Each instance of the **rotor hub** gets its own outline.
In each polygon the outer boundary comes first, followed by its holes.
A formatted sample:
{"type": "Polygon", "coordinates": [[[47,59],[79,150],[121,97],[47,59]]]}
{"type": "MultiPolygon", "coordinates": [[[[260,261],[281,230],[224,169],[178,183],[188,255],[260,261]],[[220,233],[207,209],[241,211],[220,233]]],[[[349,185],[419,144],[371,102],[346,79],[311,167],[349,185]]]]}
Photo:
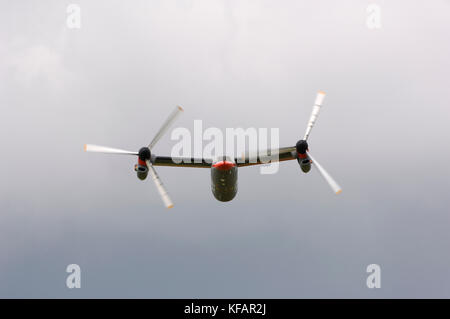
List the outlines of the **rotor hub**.
{"type": "Polygon", "coordinates": [[[151,159],[151,152],[149,148],[147,147],[142,147],[139,151],[138,156],[140,160],[145,162],[146,161],[151,159]]]}
{"type": "Polygon", "coordinates": [[[306,140],[299,140],[296,144],[296,149],[297,153],[301,154],[305,154],[308,149],[308,142],[307,144],[306,140]]]}

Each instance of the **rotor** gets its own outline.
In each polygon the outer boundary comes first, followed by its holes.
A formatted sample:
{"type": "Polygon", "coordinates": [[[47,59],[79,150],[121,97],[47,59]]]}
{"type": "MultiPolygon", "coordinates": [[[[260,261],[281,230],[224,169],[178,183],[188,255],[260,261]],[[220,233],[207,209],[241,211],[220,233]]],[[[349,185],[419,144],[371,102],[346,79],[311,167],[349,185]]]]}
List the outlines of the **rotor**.
{"type": "Polygon", "coordinates": [[[317,119],[325,97],[325,93],[323,91],[319,91],[317,94],[311,115],[307,125],[306,131],[303,139],[297,142],[295,148],[299,158],[302,158],[302,163],[306,164],[310,162],[317,168],[319,172],[336,194],[342,193],[342,189],[326,170],[313,158],[309,152],[309,147],[307,141],[311,132],[311,131],[315,124],[317,119]]]}
{"type": "Polygon", "coordinates": [[[153,139],[147,147],[143,147],[137,152],[128,151],[109,147],[86,144],[84,148],[86,152],[95,152],[115,154],[135,155],[139,156],[138,157],[143,166],[145,162],[145,164],[166,207],[171,208],[173,207],[173,203],[170,198],[167,191],[164,186],[152,163],[152,149],[166,132],[177,117],[183,110],[182,106],[177,106],[173,112],[169,116],[163,124],[153,139]]]}

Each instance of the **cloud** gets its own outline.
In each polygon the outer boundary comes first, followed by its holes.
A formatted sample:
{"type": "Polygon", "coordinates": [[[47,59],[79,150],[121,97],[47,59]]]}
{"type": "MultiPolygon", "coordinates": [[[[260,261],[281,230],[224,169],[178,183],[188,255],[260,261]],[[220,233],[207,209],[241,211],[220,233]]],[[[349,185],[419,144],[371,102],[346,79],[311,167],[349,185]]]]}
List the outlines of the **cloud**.
{"type": "Polygon", "coordinates": [[[10,60],[9,65],[13,71],[12,79],[16,82],[24,86],[31,86],[37,82],[43,81],[47,84],[54,88],[61,87],[67,72],[63,64],[63,61],[60,53],[53,48],[43,45],[36,45],[31,47],[23,49],[16,53],[10,60]]]}

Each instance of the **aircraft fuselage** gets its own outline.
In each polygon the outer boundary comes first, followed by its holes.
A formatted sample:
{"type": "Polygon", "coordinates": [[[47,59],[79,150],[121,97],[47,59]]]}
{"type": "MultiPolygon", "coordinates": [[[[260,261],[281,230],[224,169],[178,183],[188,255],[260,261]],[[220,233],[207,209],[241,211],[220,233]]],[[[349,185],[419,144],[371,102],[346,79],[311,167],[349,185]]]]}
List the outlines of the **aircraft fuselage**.
{"type": "Polygon", "coordinates": [[[236,196],[237,192],[237,168],[236,164],[231,161],[227,160],[223,160],[217,161],[211,166],[211,189],[214,196],[217,200],[224,202],[230,201],[236,196]]]}

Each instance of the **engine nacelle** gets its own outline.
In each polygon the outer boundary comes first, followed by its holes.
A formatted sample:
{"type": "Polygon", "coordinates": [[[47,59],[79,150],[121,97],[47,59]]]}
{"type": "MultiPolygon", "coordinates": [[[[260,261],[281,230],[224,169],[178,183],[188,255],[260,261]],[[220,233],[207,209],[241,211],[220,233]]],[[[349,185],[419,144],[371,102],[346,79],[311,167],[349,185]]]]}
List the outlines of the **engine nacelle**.
{"type": "Polygon", "coordinates": [[[301,169],[304,173],[308,173],[310,171],[311,167],[311,159],[310,161],[309,157],[303,158],[298,157],[297,160],[301,168],[301,169]]]}
{"type": "Polygon", "coordinates": [[[145,180],[148,174],[148,167],[144,165],[136,164],[134,168],[137,174],[137,177],[141,180],[145,180]]]}
{"type": "Polygon", "coordinates": [[[308,173],[310,171],[311,167],[311,161],[306,152],[308,149],[308,143],[304,140],[300,140],[296,143],[297,159],[297,160],[301,168],[304,173],[308,173]]]}
{"type": "Polygon", "coordinates": [[[139,150],[138,157],[138,162],[135,166],[134,168],[137,174],[137,176],[140,180],[144,180],[147,178],[148,172],[148,168],[146,162],[148,160],[150,160],[151,156],[151,152],[149,148],[147,147],[143,147],[139,150]]]}

